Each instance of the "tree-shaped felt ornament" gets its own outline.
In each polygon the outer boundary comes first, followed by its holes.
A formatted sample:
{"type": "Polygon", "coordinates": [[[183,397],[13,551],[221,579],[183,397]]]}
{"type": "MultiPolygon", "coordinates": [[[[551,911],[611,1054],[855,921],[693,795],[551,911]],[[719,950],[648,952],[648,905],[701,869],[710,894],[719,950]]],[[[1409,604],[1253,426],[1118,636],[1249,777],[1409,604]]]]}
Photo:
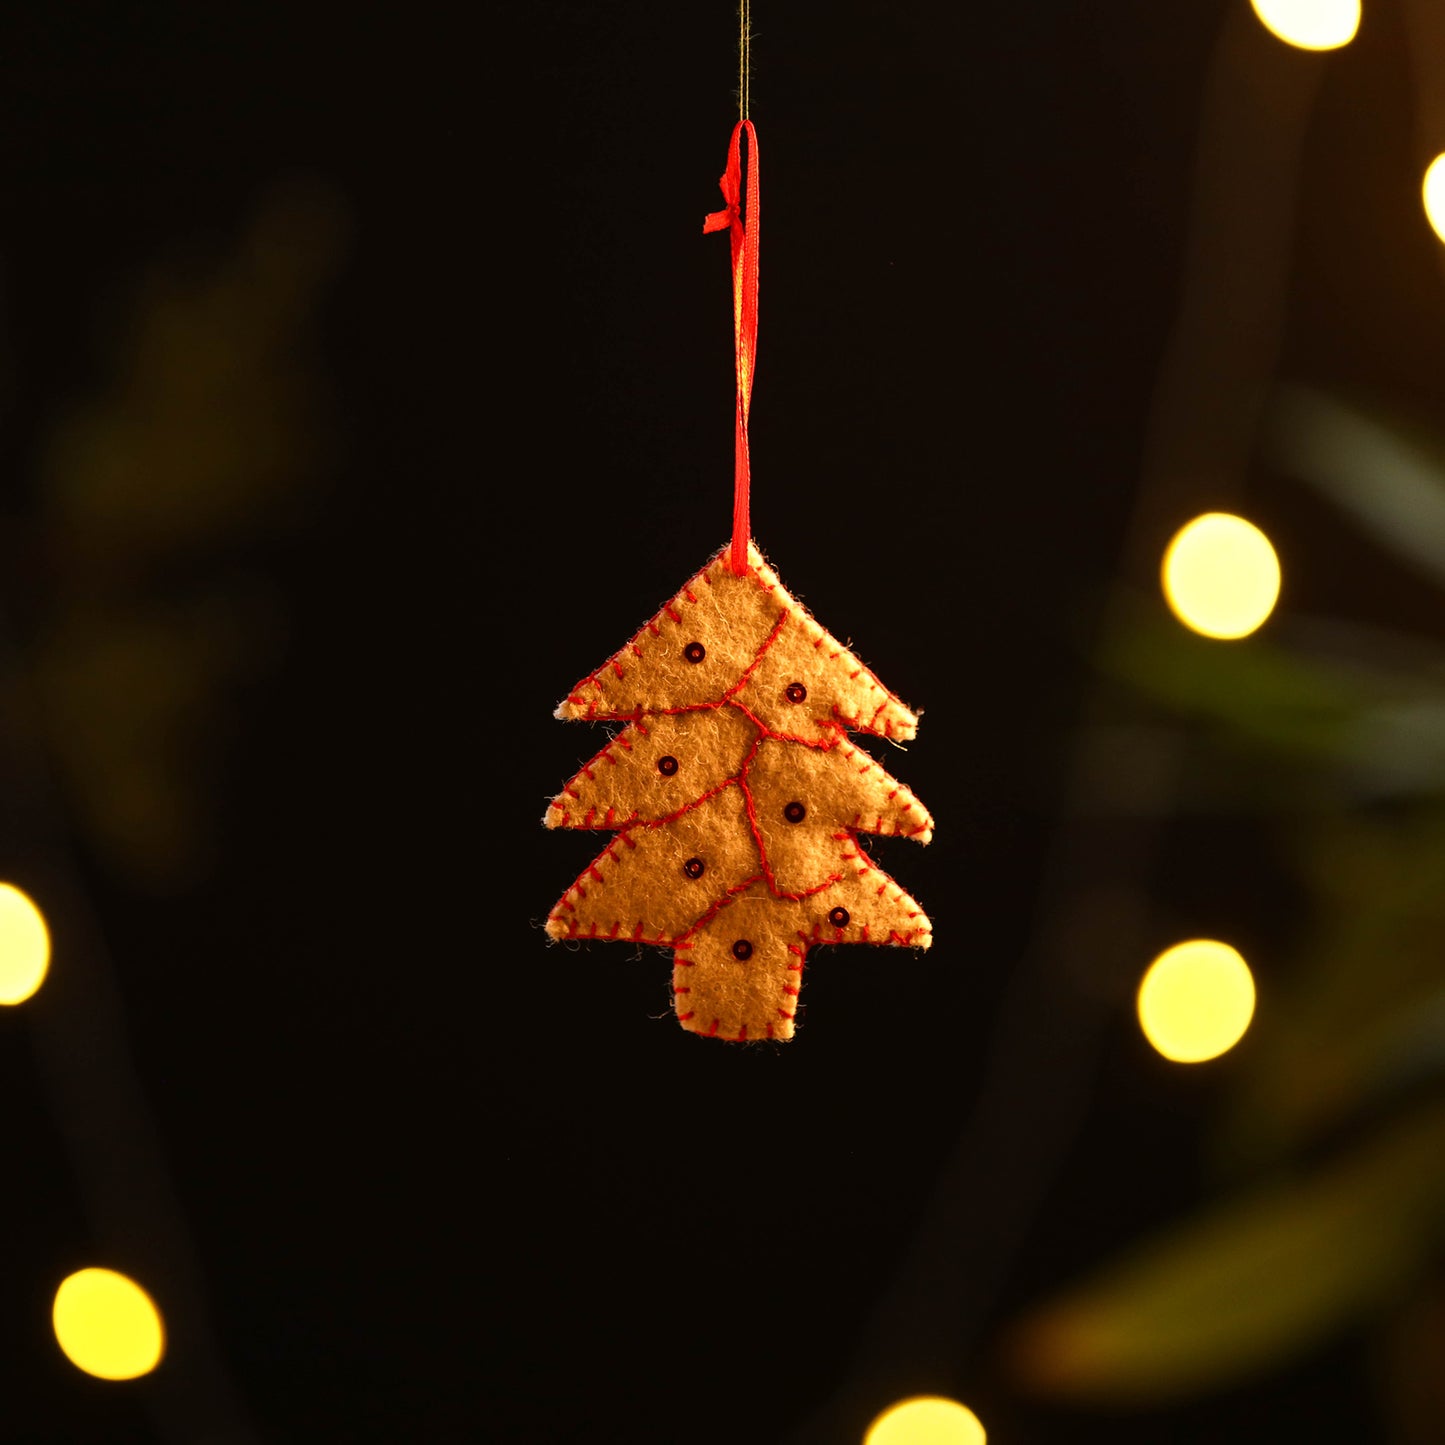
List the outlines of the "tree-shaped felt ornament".
{"type": "Polygon", "coordinates": [[[792,1037],[806,956],[816,943],[866,943],[928,948],[932,929],[918,904],[873,864],[857,838],[860,833],[900,835],[928,843],[933,819],[908,789],[847,739],[852,731],[900,742],[914,737],[918,718],[788,594],[748,536],[747,418],[756,330],[758,188],[756,138],[746,120],[734,132],[722,186],[728,209],[708,219],[707,229],[731,229],[738,362],[737,465],[733,543],[710,561],[625,647],[577,685],[557,709],[557,717],[626,724],[573,778],[546,811],[546,826],[611,830],[613,837],[552,910],[546,929],[555,938],[610,939],[672,948],[675,1014],[689,1031],[736,1041],[792,1037]],[[740,213],[740,132],[750,141],[746,226],[740,213]]]}

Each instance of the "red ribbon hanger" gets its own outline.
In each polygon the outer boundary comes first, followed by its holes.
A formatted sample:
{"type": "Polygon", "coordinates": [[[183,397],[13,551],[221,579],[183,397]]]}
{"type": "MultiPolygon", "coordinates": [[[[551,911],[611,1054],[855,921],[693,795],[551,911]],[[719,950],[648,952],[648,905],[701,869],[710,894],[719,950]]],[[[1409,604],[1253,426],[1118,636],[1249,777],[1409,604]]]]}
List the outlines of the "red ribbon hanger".
{"type": "Polygon", "coordinates": [[[736,412],[733,529],[729,565],[737,576],[748,574],[747,548],[750,537],[750,470],[748,422],[755,361],[758,318],[758,261],[760,218],[758,150],[753,123],[745,119],[735,125],[729,147],[727,167],[719,182],[726,208],[705,217],[704,234],[728,228],[730,234],[735,328],[736,412]],[[747,171],[745,216],[740,204],[743,194],[740,138],[747,134],[747,171]]]}

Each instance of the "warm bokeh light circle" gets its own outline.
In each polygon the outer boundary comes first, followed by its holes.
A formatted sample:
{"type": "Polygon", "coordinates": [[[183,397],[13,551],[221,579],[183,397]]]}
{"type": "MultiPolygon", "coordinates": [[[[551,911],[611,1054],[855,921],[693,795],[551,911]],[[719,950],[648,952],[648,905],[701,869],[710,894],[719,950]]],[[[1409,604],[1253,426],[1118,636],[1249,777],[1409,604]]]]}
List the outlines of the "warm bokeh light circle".
{"type": "Polygon", "coordinates": [[[102,1379],[127,1380],[147,1374],[158,1365],[165,1351],[165,1335],[161,1314],[147,1293],[129,1277],[105,1268],[85,1268],[69,1276],[60,1284],[53,1303],[52,1322],[58,1344],[69,1360],[82,1371],[102,1379]]]}
{"type": "Polygon", "coordinates": [[[1199,1062],[1219,1056],[1234,1046],[1247,1030],[1255,1008],[1255,986],[1249,967],[1237,950],[1217,940],[1195,939],[1172,946],[1153,961],[1140,983],[1137,998],[1138,1020],[1148,1041],[1163,1056],[1175,1062],[1199,1062]]]}
{"type": "Polygon", "coordinates": [[[1251,0],[1254,10],[1261,23],[1276,37],[1298,48],[1317,51],[1334,49],[1349,43],[1357,33],[1361,17],[1361,0],[1251,0]]]}
{"type": "Polygon", "coordinates": [[[1236,640],[1253,632],[1269,617],[1279,596],[1281,576],[1278,558],[1270,541],[1257,526],[1233,514],[1213,512],[1196,517],[1177,532],[1166,549],[1160,573],[1164,594],[1172,611],[1184,625],[1207,637],[1236,640]]]}
{"type": "Polygon", "coordinates": [[[1445,153],[1437,155],[1426,170],[1422,185],[1423,202],[1427,217],[1438,238],[1445,242],[1445,153]]]}
{"type": "Polygon", "coordinates": [[[49,933],[40,910],[26,894],[12,885],[0,883],[0,1005],[15,1005],[31,997],[41,985],[48,970],[50,955],[49,933]]]}
{"type": "Polygon", "coordinates": [[[900,1401],[881,1413],[872,1423],[865,1437],[864,1445],[984,1445],[986,1435],[983,1426],[973,1412],[957,1401],[941,1396],[920,1396],[900,1401]]]}

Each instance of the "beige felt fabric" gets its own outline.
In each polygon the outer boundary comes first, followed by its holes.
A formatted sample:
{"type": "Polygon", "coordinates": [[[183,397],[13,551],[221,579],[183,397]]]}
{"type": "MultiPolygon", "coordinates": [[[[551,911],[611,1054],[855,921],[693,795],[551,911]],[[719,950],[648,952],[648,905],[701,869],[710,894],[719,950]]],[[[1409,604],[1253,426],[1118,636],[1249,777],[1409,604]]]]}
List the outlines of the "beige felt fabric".
{"type": "Polygon", "coordinates": [[[932,925],[919,904],[855,845],[844,852],[845,868],[841,880],[828,889],[801,900],[798,906],[810,929],[811,942],[883,944],[925,949],[932,945],[932,925]],[[830,913],[840,905],[851,914],[847,925],[839,929],[828,921],[830,913]]]}
{"type": "Polygon", "coordinates": [[[779,900],[761,882],[722,907],[675,948],[673,982],[675,1012],[682,1026],[689,1031],[733,1041],[792,1038],[805,962],[810,947],[817,943],[882,943],[927,948],[932,938],[919,906],[876,869],[855,865],[840,882],[824,893],[802,900],[779,900]],[[839,928],[828,917],[841,905],[849,912],[848,922],[839,928]],[[749,958],[738,960],[733,947],[740,939],[752,946],[749,958]]]}
{"type": "Polygon", "coordinates": [[[829,741],[841,728],[872,733],[900,741],[913,738],[917,729],[917,716],[886,690],[856,656],[818,625],[798,604],[779,590],[791,608],[786,619],[742,687],[733,696],[770,730],[807,741],[829,741]],[[808,696],[798,704],[787,697],[788,685],[802,681],[808,696]]]}
{"type": "Polygon", "coordinates": [[[728,706],[647,718],[628,725],[574,776],[549,807],[543,822],[549,827],[622,827],[635,820],[653,821],[664,818],[742,773],[743,764],[758,736],[756,728],[741,710],[728,706]],[[660,771],[658,763],[669,756],[679,765],[670,775],[660,771]]]}
{"type": "Polygon", "coordinates": [[[548,932],[558,937],[599,936],[666,944],[686,933],[706,912],[733,889],[760,875],[758,856],[740,787],[735,783],[663,824],[634,826],[621,832],[563,897],[548,923],[548,932]],[[689,877],[683,866],[694,857],[703,860],[704,872],[696,879],[689,877]]]}
{"type": "Polygon", "coordinates": [[[897,739],[913,737],[918,719],[789,596],[753,547],[751,571],[744,579],[731,574],[722,551],[615,657],[576,686],[557,710],[559,717],[628,719],[631,724],[597,753],[546,810],[547,826],[617,829],[617,835],[561,899],[546,924],[552,937],[622,939],[674,946],[676,1007],[680,1023],[692,1031],[730,1039],[790,1038],[803,960],[812,944],[854,942],[928,948],[932,929],[918,904],[870,861],[855,834],[874,831],[929,842],[933,821],[915,796],[844,736],[851,729],[897,739]],[[741,936],[754,950],[745,964],[731,950],[741,936]],[[804,817],[791,823],[784,810],[791,801],[803,803],[804,817]],[[677,759],[677,769],[664,774],[656,765],[663,756],[677,759]],[[691,663],[684,650],[695,641],[705,656],[691,663]]]}
{"type": "Polygon", "coordinates": [[[690,1031],[731,1040],[787,1039],[792,1037],[806,948],[797,940],[793,910],[777,903],[760,884],[757,891],[740,897],[700,929],[688,945],[675,949],[673,979],[674,1005],[680,1024],[690,1031]],[[751,942],[752,955],[739,961],[732,949],[739,938],[751,942]]]}
{"type": "Polygon", "coordinates": [[[932,837],[932,819],[911,793],[857,748],[842,742],[827,750],[808,748],[774,738],[762,740],[744,778],[753,803],[753,818],[759,834],[766,877],[776,893],[794,894],[822,887],[841,872],[840,855],[852,845],[850,831],[902,833],[926,844],[932,837]],[[796,802],[805,812],[800,822],[789,821],[786,809],[796,802]]]}
{"type": "Polygon", "coordinates": [[[557,709],[560,718],[621,718],[720,701],[753,661],[785,611],[789,600],[755,572],[741,579],[728,569],[720,553],[641,629],[629,644],[577,685],[557,709]],[[694,641],[703,645],[706,655],[698,664],[688,661],[683,650],[694,641]]]}
{"type": "Polygon", "coordinates": [[[856,656],[822,628],[783,587],[754,545],[749,545],[750,573],[741,579],[727,569],[725,549],[699,573],[620,651],[577,685],[555,711],[558,718],[629,718],[736,698],[769,729],[809,741],[825,741],[843,727],[906,741],[916,734],[917,716],[886,690],[856,656]],[[808,696],[799,704],[786,699],[786,688],[793,682],[804,682],[808,696]],[[688,662],[684,650],[691,643],[701,643],[706,654],[700,663],[688,662]]]}

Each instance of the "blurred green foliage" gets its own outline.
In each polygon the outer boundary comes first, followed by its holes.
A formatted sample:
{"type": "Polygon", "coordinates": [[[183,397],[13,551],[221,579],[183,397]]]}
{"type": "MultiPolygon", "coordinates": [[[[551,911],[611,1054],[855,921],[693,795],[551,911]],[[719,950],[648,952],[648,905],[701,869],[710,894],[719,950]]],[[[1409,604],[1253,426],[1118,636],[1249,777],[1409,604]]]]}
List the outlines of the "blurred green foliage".
{"type": "Polygon", "coordinates": [[[312,183],[287,183],[265,196],[229,249],[216,257],[174,256],[156,263],[135,287],[104,349],[99,387],[67,407],[48,430],[39,454],[39,547],[51,585],[32,649],[43,731],[73,813],[96,848],[132,881],[158,890],[178,886],[205,868],[211,851],[211,801],[240,692],[275,655],[284,638],[284,610],[256,561],[259,546],[296,528],[312,508],[335,466],[337,437],[319,349],[320,306],[347,248],[346,212],[332,192],[312,183]]]}
{"type": "Polygon", "coordinates": [[[1318,1169],[1280,1169],[1278,1177],[1226,1197],[1031,1319],[1014,1344],[1019,1366],[1034,1383],[1076,1398],[1147,1404],[1227,1382],[1274,1365],[1331,1334],[1343,1321],[1396,1295],[1415,1279],[1435,1239],[1434,1224],[1445,1205],[1445,1105],[1391,1124],[1346,1156],[1318,1169]]]}
{"type": "MultiPolygon", "coordinates": [[[[1098,654],[1099,669],[1144,713],[1187,740],[1189,763],[1172,806],[1252,813],[1307,898],[1293,958],[1271,961],[1252,1031],[1221,1073],[1228,1090],[1211,1135],[1216,1191],[1194,1214],[1027,1316],[1008,1337],[1008,1352],[1022,1378],[1049,1394],[1116,1405],[1154,1403],[1222,1387],[1284,1363],[1350,1326],[1376,1328],[1396,1435],[1408,1441],[1445,1440],[1445,1310],[1441,1265],[1445,1234],[1445,658],[1431,637],[1389,635],[1349,622],[1281,615],[1247,641],[1219,644],[1174,625],[1159,601],[1123,598],[1098,654]]],[[[1443,454],[1357,408],[1286,392],[1277,421],[1277,462],[1377,540],[1401,543],[1403,565],[1445,579],[1445,470],[1429,461],[1443,454]]]]}

